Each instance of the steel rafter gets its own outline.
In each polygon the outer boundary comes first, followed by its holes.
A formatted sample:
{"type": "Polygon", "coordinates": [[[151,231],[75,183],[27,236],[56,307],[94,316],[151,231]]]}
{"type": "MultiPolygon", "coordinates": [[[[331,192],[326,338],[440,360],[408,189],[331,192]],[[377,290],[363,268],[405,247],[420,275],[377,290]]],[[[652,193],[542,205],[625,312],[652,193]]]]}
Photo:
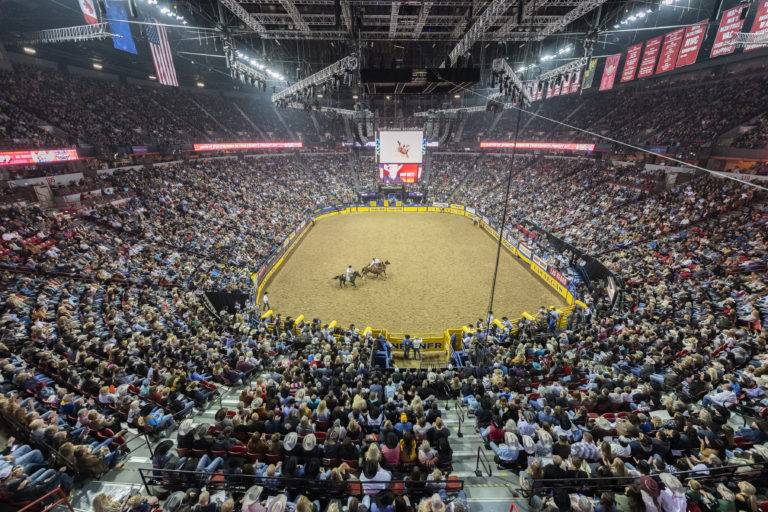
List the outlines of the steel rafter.
{"type": "Polygon", "coordinates": [[[448,64],[451,66],[455,65],[459,58],[470,50],[475,42],[480,41],[483,36],[488,32],[498,19],[509,7],[511,3],[506,0],[493,0],[486,9],[473,23],[461,39],[451,51],[448,57],[448,64]]]}
{"type": "Polygon", "coordinates": [[[309,33],[310,31],[309,25],[302,19],[302,16],[299,12],[292,0],[280,0],[280,3],[286,11],[290,16],[294,24],[297,29],[304,33],[309,33]]]}
{"type": "Polygon", "coordinates": [[[433,2],[423,2],[421,7],[416,24],[414,25],[413,34],[414,38],[420,38],[427,19],[428,19],[429,15],[433,2]]]}
{"type": "Polygon", "coordinates": [[[551,70],[540,74],[538,78],[539,81],[543,81],[563,75],[567,74],[586,65],[587,61],[587,57],[581,57],[551,70]]]}
{"type": "Polygon", "coordinates": [[[513,91],[517,91],[522,94],[527,103],[531,103],[531,97],[529,92],[515,72],[509,65],[505,59],[499,58],[493,60],[492,67],[493,73],[497,75],[502,80],[509,80],[511,83],[513,91]]]}
{"type": "Polygon", "coordinates": [[[292,96],[301,92],[310,87],[316,87],[322,85],[339,76],[344,77],[346,72],[353,71],[358,68],[358,60],[356,56],[350,55],[306,78],[301,80],[277,93],[272,95],[271,99],[273,103],[290,98],[292,96]]]}
{"type": "Polygon", "coordinates": [[[237,0],[219,0],[221,4],[229,10],[249,27],[262,37],[266,35],[266,30],[264,26],[250,15],[247,10],[243,8],[237,0]]]}
{"type": "Polygon", "coordinates": [[[398,17],[400,6],[400,1],[393,1],[391,4],[391,8],[389,24],[389,37],[394,38],[397,32],[398,21],[398,17]]]}

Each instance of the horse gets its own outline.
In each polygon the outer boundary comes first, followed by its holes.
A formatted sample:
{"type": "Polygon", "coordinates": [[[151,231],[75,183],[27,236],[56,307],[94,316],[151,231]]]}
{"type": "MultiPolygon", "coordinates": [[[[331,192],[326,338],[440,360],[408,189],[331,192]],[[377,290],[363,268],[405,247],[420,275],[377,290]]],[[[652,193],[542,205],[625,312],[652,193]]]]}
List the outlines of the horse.
{"type": "Polygon", "coordinates": [[[386,271],[386,266],[390,264],[389,260],[381,262],[375,265],[368,264],[362,268],[362,275],[371,274],[377,277],[382,277],[388,278],[386,271]]]}
{"type": "Polygon", "coordinates": [[[347,273],[343,273],[338,275],[331,278],[339,281],[340,288],[345,287],[347,283],[351,283],[356,288],[355,279],[362,276],[359,272],[355,271],[348,279],[347,273]]]}

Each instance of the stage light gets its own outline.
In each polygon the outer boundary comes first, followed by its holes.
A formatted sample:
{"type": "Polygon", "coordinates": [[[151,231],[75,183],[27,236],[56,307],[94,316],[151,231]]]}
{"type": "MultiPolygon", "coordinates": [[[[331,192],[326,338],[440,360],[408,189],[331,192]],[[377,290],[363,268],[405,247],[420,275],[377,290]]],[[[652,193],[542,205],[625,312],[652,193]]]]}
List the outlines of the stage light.
{"type": "Polygon", "coordinates": [[[196,85],[201,88],[205,87],[205,84],[202,82],[197,82],[196,85]]]}
{"type": "Polygon", "coordinates": [[[357,100],[359,97],[358,95],[353,95],[352,98],[353,99],[357,100]]]}
{"type": "Polygon", "coordinates": [[[455,94],[454,97],[454,99],[460,99],[461,95],[460,97],[460,94],[455,94]]]}
{"type": "Polygon", "coordinates": [[[157,79],[155,75],[148,75],[148,78],[151,80],[155,80],[157,79]]]}
{"type": "Polygon", "coordinates": [[[322,93],[321,94],[317,94],[317,98],[323,99],[322,98],[325,96],[322,93]]]}
{"type": "Polygon", "coordinates": [[[103,66],[101,64],[97,63],[93,63],[92,65],[94,69],[98,70],[102,70],[103,68],[103,66]]]}
{"type": "Polygon", "coordinates": [[[28,47],[23,47],[24,54],[25,53],[30,55],[34,55],[36,54],[36,50],[34,48],[28,47]]]}

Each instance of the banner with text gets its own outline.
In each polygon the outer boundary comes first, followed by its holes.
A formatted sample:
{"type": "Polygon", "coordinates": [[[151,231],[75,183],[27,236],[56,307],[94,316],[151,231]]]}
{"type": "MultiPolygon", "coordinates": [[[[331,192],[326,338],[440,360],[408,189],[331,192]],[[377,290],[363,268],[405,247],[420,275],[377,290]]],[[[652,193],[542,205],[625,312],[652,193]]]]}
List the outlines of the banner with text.
{"type": "Polygon", "coordinates": [[[678,54],[684,34],[686,28],[680,28],[665,35],[660,57],[656,70],[656,74],[660,74],[669,71],[674,70],[678,54]]]}
{"type": "Polygon", "coordinates": [[[707,29],[707,20],[703,20],[686,28],[679,53],[677,58],[676,67],[687,66],[695,63],[707,29]]]}
{"type": "Polygon", "coordinates": [[[584,72],[582,87],[582,89],[587,89],[591,88],[595,74],[595,70],[598,60],[599,59],[595,58],[590,60],[588,66],[584,72]]]}
{"type": "Polygon", "coordinates": [[[617,54],[607,58],[605,64],[602,77],[599,88],[600,91],[609,90],[613,88],[619,64],[621,58],[621,54],[617,54]]]}
{"type": "Polygon", "coordinates": [[[574,76],[571,83],[571,88],[570,92],[575,94],[578,90],[581,82],[581,77],[582,69],[584,68],[579,68],[574,72],[574,76]]]}
{"type": "Polygon", "coordinates": [[[571,73],[567,74],[563,77],[562,90],[561,94],[564,95],[569,93],[570,91],[570,87],[571,73]]]}
{"type": "MultiPolygon", "coordinates": [[[[755,17],[750,33],[753,34],[768,34],[768,0],[762,0],[755,17]]],[[[744,47],[744,51],[750,51],[768,46],[768,43],[763,43],[761,44],[749,45],[744,47]]]]}
{"type": "Polygon", "coordinates": [[[623,82],[634,80],[642,49],[642,43],[641,43],[628,47],[627,55],[620,81],[623,82]]]}
{"type": "Polygon", "coordinates": [[[659,52],[663,36],[658,36],[658,37],[647,40],[645,46],[645,51],[638,72],[637,78],[644,78],[653,75],[657,56],[659,52]]]}
{"type": "Polygon", "coordinates": [[[716,57],[733,53],[736,47],[735,40],[735,34],[740,32],[745,20],[742,16],[742,10],[749,7],[747,3],[745,7],[741,5],[727,10],[723,12],[721,20],[714,43],[709,57],[716,57]]]}

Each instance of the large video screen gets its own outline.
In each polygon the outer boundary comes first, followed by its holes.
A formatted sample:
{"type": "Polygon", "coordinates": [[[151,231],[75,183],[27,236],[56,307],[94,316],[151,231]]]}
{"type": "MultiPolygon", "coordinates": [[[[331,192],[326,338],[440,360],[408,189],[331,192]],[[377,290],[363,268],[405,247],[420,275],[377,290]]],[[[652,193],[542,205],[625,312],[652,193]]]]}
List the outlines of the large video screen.
{"type": "Polygon", "coordinates": [[[381,183],[415,183],[420,181],[422,170],[422,164],[409,163],[399,164],[389,164],[381,163],[379,166],[379,179],[381,183]]]}
{"type": "Polygon", "coordinates": [[[423,153],[423,131],[379,131],[377,152],[378,156],[378,162],[387,164],[391,163],[398,164],[421,164],[423,153]]]}

